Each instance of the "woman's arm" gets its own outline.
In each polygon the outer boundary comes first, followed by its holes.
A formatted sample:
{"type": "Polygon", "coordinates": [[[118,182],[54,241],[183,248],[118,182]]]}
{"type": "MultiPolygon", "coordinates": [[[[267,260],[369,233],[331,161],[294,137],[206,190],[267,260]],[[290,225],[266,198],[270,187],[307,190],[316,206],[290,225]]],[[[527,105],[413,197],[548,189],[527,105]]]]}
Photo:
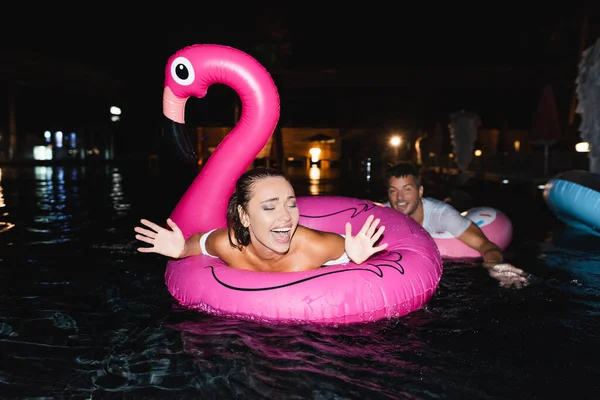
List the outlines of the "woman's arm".
{"type": "Polygon", "coordinates": [[[169,257],[178,259],[200,254],[201,252],[199,241],[202,233],[198,233],[191,236],[186,240],[175,222],[170,219],[166,221],[171,230],[166,229],[146,219],[140,220],[141,224],[149,228],[135,227],[134,230],[137,234],[135,238],[140,241],[153,245],[150,247],[140,247],[136,250],[143,253],[157,253],[169,257]]]}

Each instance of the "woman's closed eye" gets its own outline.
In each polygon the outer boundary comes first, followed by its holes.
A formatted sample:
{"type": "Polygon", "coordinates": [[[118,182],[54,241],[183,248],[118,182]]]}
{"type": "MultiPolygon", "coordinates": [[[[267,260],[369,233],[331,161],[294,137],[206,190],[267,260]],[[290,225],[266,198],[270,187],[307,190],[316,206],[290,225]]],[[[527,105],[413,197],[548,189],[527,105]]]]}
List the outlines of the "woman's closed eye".
{"type": "MultiPolygon", "coordinates": [[[[276,207],[274,206],[264,206],[263,209],[265,211],[271,211],[276,209],[276,207]]],[[[297,203],[293,202],[295,203],[285,205],[288,208],[298,208],[297,203]]]]}

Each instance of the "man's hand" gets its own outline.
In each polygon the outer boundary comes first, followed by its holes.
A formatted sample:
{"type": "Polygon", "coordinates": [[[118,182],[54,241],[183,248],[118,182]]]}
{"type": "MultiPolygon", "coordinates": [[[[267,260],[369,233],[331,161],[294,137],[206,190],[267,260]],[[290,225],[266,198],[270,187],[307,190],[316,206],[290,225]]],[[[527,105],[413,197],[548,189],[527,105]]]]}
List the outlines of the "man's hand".
{"type": "Polygon", "coordinates": [[[489,271],[490,276],[498,280],[501,287],[510,288],[520,289],[529,285],[529,281],[528,276],[524,271],[510,264],[506,263],[502,263],[489,267],[487,267],[489,271]]]}

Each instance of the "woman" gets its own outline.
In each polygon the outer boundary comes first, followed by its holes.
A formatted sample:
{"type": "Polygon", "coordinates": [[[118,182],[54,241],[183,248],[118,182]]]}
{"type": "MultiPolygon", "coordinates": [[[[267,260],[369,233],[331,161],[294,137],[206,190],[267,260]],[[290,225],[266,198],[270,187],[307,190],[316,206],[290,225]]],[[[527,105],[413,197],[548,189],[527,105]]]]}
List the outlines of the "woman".
{"type": "Polygon", "coordinates": [[[153,246],[137,248],[141,253],[156,253],[175,258],[182,258],[202,254],[219,258],[229,265],[241,269],[272,272],[292,272],[316,269],[324,265],[342,263],[351,260],[357,264],[364,262],[372,255],[386,248],[388,244],[375,245],[385,230],[384,226],[377,227],[381,221],[370,216],[356,236],[352,236],[352,225],[346,222],[344,237],[334,233],[315,230],[299,225],[299,212],[294,191],[289,181],[278,170],[258,168],[247,171],[237,180],[235,191],[229,200],[227,214],[227,227],[194,234],[186,240],[181,231],[171,219],[166,219],[171,231],[142,218],[141,223],[150,229],[135,227],[136,239],[153,246]]]}

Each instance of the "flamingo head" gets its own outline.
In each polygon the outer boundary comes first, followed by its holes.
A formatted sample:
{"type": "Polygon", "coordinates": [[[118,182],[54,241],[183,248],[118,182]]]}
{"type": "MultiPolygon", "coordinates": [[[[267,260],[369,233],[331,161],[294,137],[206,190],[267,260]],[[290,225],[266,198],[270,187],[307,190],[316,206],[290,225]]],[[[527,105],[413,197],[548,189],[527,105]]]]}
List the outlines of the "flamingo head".
{"type": "Polygon", "coordinates": [[[207,79],[203,69],[210,69],[211,63],[215,61],[214,52],[209,51],[216,46],[206,45],[193,45],[180,50],[170,57],[166,66],[165,77],[165,84],[163,96],[163,111],[166,117],[178,123],[185,123],[184,118],[185,104],[188,98],[194,96],[200,98],[205,96],[210,85],[214,83],[214,80],[207,79]]]}
{"type": "Polygon", "coordinates": [[[165,78],[165,85],[163,93],[163,113],[167,119],[166,123],[167,137],[174,152],[184,161],[190,163],[196,163],[197,157],[185,129],[185,108],[187,100],[192,96],[200,98],[205,96],[209,86],[216,82],[211,76],[210,71],[216,61],[215,50],[224,47],[215,45],[192,45],[180,50],[170,57],[166,65],[165,78]]]}

